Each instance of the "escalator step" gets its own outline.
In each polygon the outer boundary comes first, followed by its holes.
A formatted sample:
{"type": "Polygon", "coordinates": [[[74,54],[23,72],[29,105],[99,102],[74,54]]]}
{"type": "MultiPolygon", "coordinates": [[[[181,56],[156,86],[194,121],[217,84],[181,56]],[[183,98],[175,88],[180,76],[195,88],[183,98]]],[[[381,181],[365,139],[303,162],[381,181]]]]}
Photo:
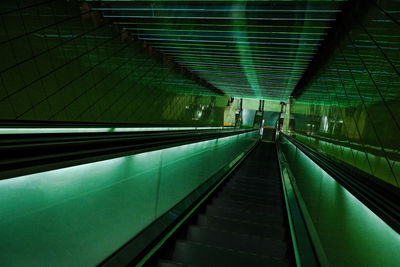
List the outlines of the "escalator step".
{"type": "Polygon", "coordinates": [[[274,213],[281,214],[282,212],[282,206],[270,205],[255,204],[253,203],[245,202],[234,200],[220,198],[216,198],[212,200],[212,205],[217,206],[218,206],[229,209],[230,208],[247,210],[249,212],[262,212],[269,211],[274,213]]]}
{"type": "Polygon", "coordinates": [[[276,160],[276,152],[273,144],[262,143],[253,152],[233,174],[231,178],[214,196],[205,208],[200,210],[196,217],[191,220],[186,228],[181,230],[171,245],[165,247],[161,254],[165,256],[157,262],[159,267],[197,266],[289,266],[289,259],[292,260],[288,252],[289,233],[286,228],[286,221],[284,203],[279,167],[276,160]]]}
{"type": "Polygon", "coordinates": [[[280,188],[270,188],[266,190],[248,190],[240,188],[224,187],[223,191],[221,192],[227,192],[237,194],[242,194],[259,198],[263,198],[267,197],[269,198],[274,197],[281,198],[281,193],[280,188]]]}
{"type": "Polygon", "coordinates": [[[236,182],[232,180],[233,181],[228,182],[224,187],[228,187],[232,188],[243,189],[251,191],[260,191],[265,192],[266,189],[279,189],[280,191],[281,186],[278,182],[274,182],[272,181],[267,184],[261,185],[254,184],[241,182],[236,183],[236,182]]]}
{"type": "Polygon", "coordinates": [[[228,192],[247,195],[258,196],[262,198],[265,197],[271,197],[269,196],[276,197],[274,196],[279,197],[282,193],[281,188],[277,187],[262,188],[256,189],[251,189],[243,188],[239,186],[228,186],[228,185],[224,187],[222,192],[228,192]]]}
{"type": "Polygon", "coordinates": [[[213,246],[211,246],[200,243],[189,241],[185,241],[177,240],[175,244],[174,249],[170,258],[174,261],[182,262],[182,263],[200,267],[205,266],[209,267],[210,266],[288,266],[288,263],[286,259],[281,259],[269,257],[264,257],[249,253],[213,246]]]}
{"type": "Polygon", "coordinates": [[[248,188],[251,189],[253,188],[262,189],[274,187],[281,188],[281,181],[277,179],[268,179],[270,180],[265,179],[264,181],[252,181],[245,178],[237,178],[228,182],[227,185],[238,187],[248,188]]]}
{"type": "Polygon", "coordinates": [[[280,226],[283,222],[282,216],[276,216],[276,214],[275,213],[266,211],[265,213],[244,213],[243,210],[229,210],[222,208],[210,206],[207,206],[205,214],[207,215],[214,216],[220,216],[224,217],[240,219],[243,220],[256,221],[260,223],[272,224],[274,225],[279,224],[280,226]]]}
{"type": "Polygon", "coordinates": [[[268,196],[262,197],[257,197],[244,194],[235,193],[227,191],[228,192],[221,192],[217,194],[218,198],[232,199],[236,199],[240,201],[247,202],[258,203],[268,205],[280,205],[282,202],[282,197],[276,198],[268,196]]]}
{"type": "Polygon", "coordinates": [[[228,212],[233,212],[245,215],[248,214],[250,216],[254,215],[255,216],[258,214],[264,215],[267,214],[270,216],[281,216],[282,214],[282,210],[278,208],[253,208],[247,209],[243,207],[230,205],[229,206],[225,205],[224,205],[213,204],[208,206],[208,207],[221,210],[224,210],[228,212]]]}
{"type": "Polygon", "coordinates": [[[245,164],[246,168],[250,168],[265,169],[270,169],[272,167],[278,167],[277,163],[275,161],[271,162],[260,160],[262,161],[257,160],[257,161],[254,160],[252,161],[245,162],[245,164]]]}
{"type": "Polygon", "coordinates": [[[244,163],[245,168],[242,168],[237,171],[240,172],[252,172],[250,171],[259,172],[263,172],[267,171],[268,172],[276,171],[280,168],[279,167],[276,163],[277,162],[271,163],[266,163],[266,164],[262,162],[257,163],[255,162],[253,163],[249,163],[251,164],[244,163]]]}
{"type": "Polygon", "coordinates": [[[236,201],[245,202],[251,204],[257,204],[271,206],[282,206],[282,201],[274,199],[264,200],[266,199],[262,200],[251,198],[250,198],[247,196],[235,194],[222,194],[222,193],[216,197],[216,199],[220,199],[236,201]]]}
{"type": "Polygon", "coordinates": [[[197,225],[207,227],[240,233],[250,235],[254,235],[263,238],[268,238],[276,240],[282,240],[285,238],[286,234],[284,227],[275,225],[276,226],[265,224],[255,223],[251,221],[215,216],[199,215],[197,219],[197,225]]]}
{"type": "Polygon", "coordinates": [[[235,174],[235,177],[239,176],[243,176],[251,178],[268,177],[275,177],[278,175],[278,171],[277,169],[259,170],[247,170],[247,167],[246,169],[237,171],[235,174]]]}
{"type": "Polygon", "coordinates": [[[187,267],[192,265],[189,265],[172,261],[161,259],[162,260],[158,260],[157,266],[160,267],[187,267]]]}
{"type": "Polygon", "coordinates": [[[234,188],[239,188],[253,190],[264,190],[270,188],[279,188],[277,189],[281,190],[281,184],[277,182],[273,181],[261,184],[254,184],[247,181],[241,180],[237,179],[239,180],[233,180],[225,185],[234,188]]]}
{"type": "Polygon", "coordinates": [[[256,185],[265,185],[267,186],[271,184],[279,184],[280,182],[280,181],[279,177],[256,177],[240,176],[236,176],[238,177],[234,177],[230,182],[231,183],[242,183],[256,185]]]}
{"type": "Polygon", "coordinates": [[[213,246],[226,248],[245,252],[252,253],[262,256],[281,258],[285,257],[286,253],[286,245],[284,242],[275,240],[265,239],[248,235],[226,231],[223,231],[215,229],[198,227],[194,226],[190,226],[187,231],[186,240],[192,241],[213,246]]]}

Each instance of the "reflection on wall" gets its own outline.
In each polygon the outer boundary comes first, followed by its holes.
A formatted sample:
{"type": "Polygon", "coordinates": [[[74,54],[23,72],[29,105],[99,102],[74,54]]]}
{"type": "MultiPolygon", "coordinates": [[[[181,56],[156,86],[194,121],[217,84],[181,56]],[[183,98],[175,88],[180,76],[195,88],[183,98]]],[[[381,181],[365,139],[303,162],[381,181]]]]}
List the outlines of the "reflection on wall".
{"type": "Polygon", "coordinates": [[[120,28],[112,25],[96,11],[91,10],[89,4],[75,0],[51,1],[0,1],[1,22],[0,27],[0,119],[25,120],[74,121],[105,122],[205,124],[223,125],[223,110],[229,98],[218,96],[207,88],[198,84],[176,69],[168,58],[163,58],[153,49],[142,42],[136,41],[120,28]],[[186,106],[207,106],[208,111],[197,117],[186,106]]]}
{"type": "Polygon", "coordinates": [[[321,266],[400,266],[400,255],[398,251],[400,244],[400,235],[329,175],[309,158],[299,149],[283,137],[281,143],[282,150],[293,174],[292,181],[297,196],[306,207],[306,212],[312,221],[308,223],[307,227],[317,234],[311,236],[314,243],[318,249],[318,255],[321,266]]]}
{"type": "Polygon", "coordinates": [[[317,149],[373,175],[391,185],[399,187],[400,183],[400,79],[400,40],[396,37],[400,36],[400,25],[399,6],[392,1],[380,1],[378,5],[372,5],[369,13],[364,22],[359,22],[342,43],[338,44],[335,54],[327,66],[296,101],[291,105],[291,117],[293,121],[289,130],[294,132],[297,139],[317,149]]]}
{"type": "MultiPolygon", "coordinates": [[[[0,266],[96,266],[154,221],[161,216],[222,168],[250,149],[258,139],[258,131],[253,131],[238,135],[215,139],[117,158],[6,179],[0,181],[0,241],[0,266]]],[[[172,212],[170,216],[175,216],[172,212]]]]}

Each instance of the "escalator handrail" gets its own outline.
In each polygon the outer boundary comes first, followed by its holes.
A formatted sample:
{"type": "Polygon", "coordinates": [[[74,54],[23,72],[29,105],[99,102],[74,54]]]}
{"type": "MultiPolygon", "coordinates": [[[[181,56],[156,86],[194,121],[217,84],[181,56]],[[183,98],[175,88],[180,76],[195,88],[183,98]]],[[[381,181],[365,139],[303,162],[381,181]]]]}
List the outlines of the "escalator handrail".
{"type": "Polygon", "coordinates": [[[398,191],[393,189],[389,190],[381,186],[377,183],[373,182],[373,178],[369,174],[365,173],[358,169],[343,162],[339,162],[298,141],[294,138],[288,135],[282,134],[283,137],[299,149],[320,167],[370,209],[396,231],[400,234],[400,196],[398,191]]]}
{"type": "Polygon", "coordinates": [[[254,129],[247,129],[229,128],[227,129],[185,130],[162,131],[106,132],[74,133],[58,133],[2,134],[0,142],[0,180],[28,174],[98,161],[176,146],[214,139],[236,135],[254,131],[254,129]]]}
{"type": "Polygon", "coordinates": [[[154,259],[161,249],[166,245],[168,241],[174,239],[179,229],[182,229],[193,215],[203,206],[224,183],[251,153],[259,143],[257,140],[250,148],[239,155],[229,163],[224,166],[217,172],[172,208],[137,235],[130,240],[119,249],[98,265],[101,266],[142,266],[154,259]]]}
{"type": "MultiPolygon", "coordinates": [[[[324,262],[324,254],[315,243],[310,233],[310,229],[307,227],[306,218],[301,207],[298,194],[297,196],[295,185],[292,181],[293,177],[285,157],[281,149],[279,141],[278,141],[276,143],[276,149],[282,183],[283,192],[288,219],[289,226],[294,253],[297,266],[320,266],[320,262],[324,262]]],[[[281,136],[279,131],[277,140],[281,136]]]]}

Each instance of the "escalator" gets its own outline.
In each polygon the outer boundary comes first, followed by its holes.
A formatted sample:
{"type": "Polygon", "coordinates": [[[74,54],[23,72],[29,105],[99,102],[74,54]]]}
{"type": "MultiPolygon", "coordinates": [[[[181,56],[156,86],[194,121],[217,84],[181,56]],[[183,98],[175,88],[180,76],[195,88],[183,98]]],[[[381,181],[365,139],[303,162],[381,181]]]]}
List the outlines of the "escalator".
{"type": "Polygon", "coordinates": [[[166,267],[171,266],[287,266],[294,265],[294,258],[291,243],[290,234],[287,224],[287,218],[275,148],[275,144],[271,143],[261,142],[222,187],[219,191],[212,195],[210,200],[204,206],[180,231],[175,238],[167,243],[148,264],[166,267]]]}

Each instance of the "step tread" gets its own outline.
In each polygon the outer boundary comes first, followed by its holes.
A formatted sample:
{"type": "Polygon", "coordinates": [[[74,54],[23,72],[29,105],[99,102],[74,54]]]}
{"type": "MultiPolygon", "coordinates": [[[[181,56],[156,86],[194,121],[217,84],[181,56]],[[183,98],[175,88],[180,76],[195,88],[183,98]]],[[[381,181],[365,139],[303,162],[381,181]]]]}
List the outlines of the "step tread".
{"type": "Polygon", "coordinates": [[[242,179],[255,181],[267,181],[271,180],[274,181],[279,180],[280,176],[278,171],[276,172],[265,172],[256,174],[248,172],[238,171],[232,177],[236,179],[242,179]]]}
{"type": "Polygon", "coordinates": [[[264,190],[270,188],[281,188],[281,184],[279,180],[279,182],[270,182],[266,184],[251,184],[247,182],[232,180],[230,181],[224,186],[226,187],[237,188],[253,190],[264,190]]]}
{"type": "Polygon", "coordinates": [[[227,201],[224,199],[216,199],[211,202],[213,203],[207,206],[214,207],[229,210],[240,212],[249,213],[270,213],[279,215],[283,213],[283,211],[282,206],[276,205],[255,205],[251,203],[241,202],[227,201]]]}
{"type": "Polygon", "coordinates": [[[262,197],[258,196],[249,195],[244,193],[240,193],[229,191],[223,191],[218,193],[216,197],[219,198],[233,199],[237,199],[241,201],[246,201],[255,202],[267,205],[274,205],[282,203],[283,199],[282,196],[269,196],[267,195],[262,197]]]}
{"type": "Polygon", "coordinates": [[[214,246],[237,250],[256,254],[262,256],[276,257],[280,258],[285,257],[287,248],[284,240],[276,240],[264,238],[233,232],[210,228],[194,226],[190,226],[187,231],[185,238],[187,240],[201,243],[214,246]]]}
{"type": "Polygon", "coordinates": [[[255,185],[268,186],[272,184],[279,184],[281,183],[280,178],[279,176],[274,177],[258,178],[251,177],[245,176],[234,176],[236,177],[232,177],[232,179],[230,183],[239,183],[250,184],[255,185]]]}
{"type": "Polygon", "coordinates": [[[185,264],[190,264],[194,266],[266,266],[288,266],[288,261],[284,258],[263,257],[258,255],[236,250],[223,248],[219,247],[191,241],[187,241],[177,240],[171,256],[171,260],[181,262],[185,264]]]}
{"type": "Polygon", "coordinates": [[[161,259],[159,260],[158,261],[157,266],[160,267],[190,267],[194,265],[190,265],[181,263],[174,261],[162,259],[161,259]]]}
{"type": "Polygon", "coordinates": [[[164,248],[158,261],[158,266],[165,267],[200,266],[289,266],[293,259],[289,254],[289,241],[290,232],[286,228],[284,203],[281,180],[276,156],[275,145],[271,143],[261,143],[232,175],[223,188],[214,194],[207,206],[191,219],[188,226],[181,230],[172,244],[164,248]]]}
{"type": "Polygon", "coordinates": [[[272,197],[270,196],[277,197],[281,197],[282,194],[280,188],[270,188],[263,190],[251,190],[236,188],[224,187],[222,190],[222,192],[228,192],[242,194],[254,196],[259,197],[272,197]]]}
{"type": "MultiPolygon", "coordinates": [[[[221,198],[215,197],[212,201],[211,203],[213,204],[230,205],[242,207],[246,207],[250,206],[260,208],[276,208],[278,207],[276,205],[271,205],[267,203],[255,203],[244,201],[243,201],[236,199],[231,199],[221,198]]],[[[279,207],[277,208],[281,209],[283,207],[279,207]]]]}
{"type": "Polygon", "coordinates": [[[286,230],[283,226],[274,224],[261,223],[257,223],[257,222],[238,219],[220,216],[216,216],[206,215],[203,214],[198,216],[196,223],[196,225],[235,232],[239,232],[245,234],[252,235],[256,235],[262,237],[273,239],[283,239],[286,235],[286,230]]]}
{"type": "Polygon", "coordinates": [[[240,188],[252,190],[263,190],[269,188],[281,188],[281,183],[280,181],[268,183],[269,184],[260,185],[262,184],[252,184],[244,181],[244,182],[234,180],[230,180],[225,186],[226,187],[240,188]]]}
{"type": "Polygon", "coordinates": [[[210,206],[207,206],[205,213],[207,215],[215,216],[219,216],[231,218],[235,218],[250,221],[256,221],[261,223],[274,224],[280,224],[280,226],[283,222],[283,216],[280,216],[274,213],[245,213],[241,211],[243,210],[229,210],[222,208],[210,206]]]}

